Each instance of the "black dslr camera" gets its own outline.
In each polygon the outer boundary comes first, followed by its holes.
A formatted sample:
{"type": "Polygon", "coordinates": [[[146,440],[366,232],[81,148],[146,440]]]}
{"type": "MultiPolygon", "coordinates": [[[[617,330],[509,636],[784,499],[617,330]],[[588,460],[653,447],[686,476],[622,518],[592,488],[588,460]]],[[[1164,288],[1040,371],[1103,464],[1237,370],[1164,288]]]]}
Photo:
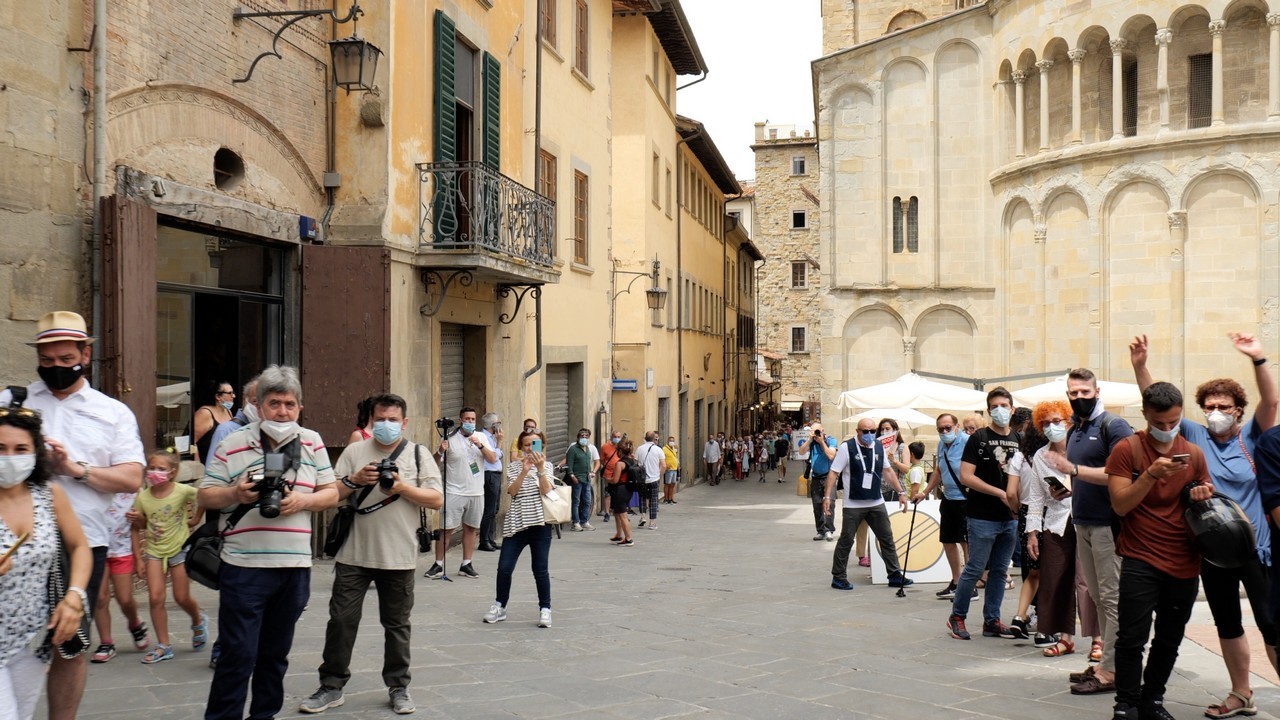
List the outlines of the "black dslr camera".
{"type": "Polygon", "coordinates": [[[282,453],[264,453],[262,472],[254,477],[255,482],[254,489],[259,495],[259,500],[258,504],[261,515],[266,518],[277,518],[281,512],[281,503],[286,486],[283,476],[287,467],[286,455],[282,453]]]}
{"type": "Polygon", "coordinates": [[[453,419],[446,416],[435,421],[435,426],[438,432],[443,436],[447,435],[450,429],[452,429],[457,422],[453,419]]]}
{"type": "Polygon", "coordinates": [[[388,458],[384,458],[374,465],[378,475],[378,483],[384,491],[390,491],[395,482],[394,473],[398,472],[398,466],[388,458]]]}

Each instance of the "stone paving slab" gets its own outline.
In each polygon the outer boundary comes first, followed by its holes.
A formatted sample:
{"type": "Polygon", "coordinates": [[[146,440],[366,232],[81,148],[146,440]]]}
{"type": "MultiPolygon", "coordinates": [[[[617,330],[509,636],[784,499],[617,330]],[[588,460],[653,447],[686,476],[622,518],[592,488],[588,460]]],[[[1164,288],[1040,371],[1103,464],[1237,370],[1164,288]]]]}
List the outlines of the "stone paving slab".
{"type": "MultiPolygon", "coordinates": [[[[938,586],[914,586],[902,600],[885,587],[872,587],[866,569],[851,568],[852,593],[829,589],[832,543],[813,542],[808,500],[794,495],[794,486],[743,482],[684,490],[677,506],[660,506],[660,530],[634,528],[635,548],[611,546],[612,522],[593,532],[567,533],[553,544],[551,563],[554,627],[540,630],[528,558],[522,558],[514,579],[508,620],[492,626],[479,621],[493,599],[496,553],[476,553],[481,580],[418,581],[414,622],[413,693],[419,717],[465,719],[529,718],[657,720],[663,718],[830,718],[1051,719],[1109,717],[1111,698],[1070,696],[1065,675],[1086,665],[1084,654],[1048,659],[1028,642],[980,638],[965,642],[949,639],[943,626],[950,604],[932,597],[938,586]]],[[[210,676],[207,651],[193,652],[180,611],[170,606],[177,658],[155,666],[140,666],[141,653],[125,648],[112,663],[92,666],[83,718],[201,718],[210,676]]],[[[1222,659],[1193,640],[1215,644],[1207,609],[1199,603],[1170,686],[1168,705],[1178,719],[1196,718],[1228,688],[1222,659]]],[[[332,577],[331,563],[316,564],[311,602],[296,632],[281,717],[298,717],[297,703],[316,688],[332,577]]],[[[324,714],[335,718],[390,718],[380,674],[382,641],[375,596],[371,590],[362,618],[345,705],[324,714]]],[[[1276,718],[1280,689],[1257,675],[1253,678],[1261,718],[1276,718]]],[[[217,595],[198,587],[197,599],[216,619],[217,595]]],[[[1006,593],[1004,617],[1011,616],[1017,594],[1006,593]]],[[[453,549],[447,563],[456,570],[461,554],[453,549]]]]}

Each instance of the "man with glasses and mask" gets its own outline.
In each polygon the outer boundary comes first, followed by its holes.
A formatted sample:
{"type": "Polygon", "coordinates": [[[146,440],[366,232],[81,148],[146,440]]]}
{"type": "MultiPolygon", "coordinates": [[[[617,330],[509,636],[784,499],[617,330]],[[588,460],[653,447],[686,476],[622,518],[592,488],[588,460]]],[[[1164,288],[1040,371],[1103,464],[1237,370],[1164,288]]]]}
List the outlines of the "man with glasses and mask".
{"type": "MultiPolygon", "coordinates": [[[[37,351],[39,381],[30,384],[16,399],[10,390],[0,391],[0,408],[15,403],[40,412],[53,482],[63,489],[79,519],[93,555],[93,568],[88,587],[82,588],[88,599],[86,606],[89,617],[93,615],[105,569],[110,536],[107,513],[117,492],[132,493],[140,491],[145,457],[135,416],[124,404],[90,387],[87,377],[95,338],[89,337],[84,319],[75,312],[55,311],[40,317],[33,345],[37,351]]],[[[77,715],[87,676],[87,653],[67,661],[54,652],[47,683],[50,720],[73,720],[77,715]]]]}
{"type": "Polygon", "coordinates": [[[936,466],[926,487],[912,498],[913,502],[921,502],[939,486],[943,487],[943,498],[940,504],[940,523],[939,538],[952,573],[952,577],[946,588],[936,593],[936,597],[943,599],[953,599],[959,582],[963,556],[966,561],[968,556],[966,511],[967,489],[961,482],[960,471],[963,454],[969,435],[962,430],[958,418],[952,413],[943,413],[937,417],[935,426],[939,436],[939,443],[936,466]]]}

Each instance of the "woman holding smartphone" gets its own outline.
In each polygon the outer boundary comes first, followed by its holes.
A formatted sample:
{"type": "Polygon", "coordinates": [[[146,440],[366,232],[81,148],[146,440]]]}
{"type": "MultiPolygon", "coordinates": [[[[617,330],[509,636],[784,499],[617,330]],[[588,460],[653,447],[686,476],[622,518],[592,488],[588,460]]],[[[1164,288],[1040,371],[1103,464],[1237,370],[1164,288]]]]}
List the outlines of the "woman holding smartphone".
{"type": "Polygon", "coordinates": [[[553,528],[545,523],[541,497],[552,490],[554,469],[542,451],[544,439],[538,430],[526,430],[519,436],[516,446],[518,452],[508,460],[506,471],[506,491],[512,498],[511,505],[505,517],[496,581],[496,599],[483,619],[485,623],[496,623],[506,620],[512,575],[520,556],[527,545],[531,550],[531,562],[540,608],[538,627],[547,628],[551,627],[551,594],[549,570],[549,556],[553,528]]]}

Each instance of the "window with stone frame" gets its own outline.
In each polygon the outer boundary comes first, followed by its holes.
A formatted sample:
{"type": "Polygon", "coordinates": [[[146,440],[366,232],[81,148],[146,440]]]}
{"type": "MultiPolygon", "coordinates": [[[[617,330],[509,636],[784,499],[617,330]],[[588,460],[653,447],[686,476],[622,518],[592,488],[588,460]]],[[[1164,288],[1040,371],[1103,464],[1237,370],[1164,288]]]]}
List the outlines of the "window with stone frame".
{"type": "Polygon", "coordinates": [[[584,172],[574,170],[574,177],[574,262],[585,266],[588,262],[588,223],[589,189],[588,177],[584,172]]]}
{"type": "Polygon", "coordinates": [[[1187,127],[1192,128],[1210,127],[1212,119],[1212,53],[1188,55],[1188,99],[1187,106],[1188,110],[1187,127]]]}
{"type": "Polygon", "coordinates": [[[791,262],[791,289],[808,289],[807,276],[807,272],[808,266],[807,261],[801,260],[791,262]]]}
{"type": "Polygon", "coordinates": [[[804,210],[791,210],[791,222],[790,226],[792,230],[799,229],[808,229],[808,213],[804,210]]]}
{"type": "Polygon", "coordinates": [[[802,326],[791,326],[790,353],[808,353],[807,342],[807,329],[802,326]]]}
{"type": "Polygon", "coordinates": [[[805,156],[794,156],[791,161],[791,174],[794,176],[807,174],[807,164],[805,156]]]}
{"type": "Polygon", "coordinates": [[[1137,136],[1138,97],[1138,62],[1134,60],[1125,63],[1122,68],[1122,115],[1123,135],[1127,137],[1137,136]]]}
{"type": "Polygon", "coordinates": [[[586,0],[576,0],[574,30],[574,68],[585,77],[589,75],[588,50],[588,6],[586,0]]]}
{"type": "Polygon", "coordinates": [[[539,0],[539,20],[541,33],[543,41],[555,48],[557,44],[556,27],[557,6],[558,0],[539,0]]]}
{"type": "Polygon", "coordinates": [[[904,205],[901,197],[894,197],[892,201],[892,243],[893,253],[898,254],[904,252],[905,248],[904,231],[904,205]]]}
{"type": "Polygon", "coordinates": [[[919,250],[919,202],[917,197],[913,196],[909,199],[907,213],[907,252],[916,254],[919,250]]]}
{"type": "MultiPolygon", "coordinates": [[[[538,153],[538,174],[537,191],[553,203],[553,207],[557,197],[557,157],[544,149],[540,149],[538,153]]],[[[556,213],[552,213],[552,237],[556,238],[556,213]]]]}

